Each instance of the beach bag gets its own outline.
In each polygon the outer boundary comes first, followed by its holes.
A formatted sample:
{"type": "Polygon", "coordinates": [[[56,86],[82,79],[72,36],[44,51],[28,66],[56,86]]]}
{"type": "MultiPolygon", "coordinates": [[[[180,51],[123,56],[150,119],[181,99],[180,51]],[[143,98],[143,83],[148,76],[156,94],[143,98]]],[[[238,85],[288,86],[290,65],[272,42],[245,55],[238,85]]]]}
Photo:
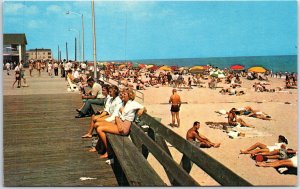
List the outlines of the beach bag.
{"type": "Polygon", "coordinates": [[[258,162],[267,161],[268,159],[268,158],[264,156],[259,154],[260,155],[256,155],[255,157],[255,161],[258,162]]]}

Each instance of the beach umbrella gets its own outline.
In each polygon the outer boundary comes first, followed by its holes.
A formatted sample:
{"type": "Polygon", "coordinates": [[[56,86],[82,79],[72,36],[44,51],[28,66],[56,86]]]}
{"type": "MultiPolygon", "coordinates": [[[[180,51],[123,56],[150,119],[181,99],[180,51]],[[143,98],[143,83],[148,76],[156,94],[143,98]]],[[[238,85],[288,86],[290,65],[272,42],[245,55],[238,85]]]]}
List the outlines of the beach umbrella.
{"type": "Polygon", "coordinates": [[[240,71],[245,69],[246,68],[242,65],[236,64],[238,65],[233,65],[229,68],[233,71],[240,71]]]}
{"type": "Polygon", "coordinates": [[[172,71],[171,67],[167,66],[163,66],[159,68],[159,70],[168,71],[172,71]]]}
{"type": "Polygon", "coordinates": [[[257,67],[252,67],[248,69],[248,72],[261,73],[265,73],[267,70],[266,69],[262,67],[256,66],[257,67]]]}
{"type": "Polygon", "coordinates": [[[145,65],[143,64],[139,64],[138,67],[142,69],[143,68],[145,68],[145,65]]]}
{"type": "Polygon", "coordinates": [[[119,69],[124,69],[122,68],[126,67],[126,64],[121,64],[120,66],[119,64],[119,69]]]}
{"type": "Polygon", "coordinates": [[[205,68],[202,66],[195,66],[189,69],[190,74],[191,73],[197,73],[205,71],[205,68]]]}
{"type": "Polygon", "coordinates": [[[152,65],[151,69],[150,67],[149,69],[154,71],[158,69],[159,67],[155,65],[152,65]]]}
{"type": "Polygon", "coordinates": [[[171,67],[172,71],[178,70],[178,66],[171,66],[170,69],[171,67]]]}
{"type": "Polygon", "coordinates": [[[146,65],[147,70],[148,69],[153,67],[154,65],[149,64],[151,65],[146,65]]]}
{"type": "Polygon", "coordinates": [[[218,78],[225,78],[225,74],[223,72],[219,71],[211,71],[210,74],[210,76],[218,78]]]}
{"type": "Polygon", "coordinates": [[[140,65],[136,62],[135,61],[132,65],[133,68],[138,68],[139,66],[140,65]]]}

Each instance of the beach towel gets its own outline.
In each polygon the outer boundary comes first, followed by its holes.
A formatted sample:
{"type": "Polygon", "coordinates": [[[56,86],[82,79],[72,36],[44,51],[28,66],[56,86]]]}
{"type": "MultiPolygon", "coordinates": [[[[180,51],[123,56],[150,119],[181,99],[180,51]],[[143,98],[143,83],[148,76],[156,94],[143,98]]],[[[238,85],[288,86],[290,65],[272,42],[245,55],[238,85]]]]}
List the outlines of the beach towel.
{"type": "Polygon", "coordinates": [[[206,122],[204,123],[210,127],[210,128],[223,130],[227,130],[227,127],[233,127],[231,126],[226,122],[206,122]]]}

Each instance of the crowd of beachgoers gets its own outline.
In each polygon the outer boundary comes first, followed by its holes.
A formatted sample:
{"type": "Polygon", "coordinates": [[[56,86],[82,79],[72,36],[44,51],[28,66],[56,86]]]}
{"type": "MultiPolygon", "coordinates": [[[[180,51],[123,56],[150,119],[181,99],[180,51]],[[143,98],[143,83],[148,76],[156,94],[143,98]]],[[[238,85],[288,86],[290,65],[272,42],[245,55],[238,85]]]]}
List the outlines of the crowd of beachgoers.
{"type": "MultiPolygon", "coordinates": [[[[59,63],[55,61],[29,61],[29,78],[36,70],[39,76],[43,71],[48,73],[49,77],[60,77],[65,78],[68,82],[69,87],[76,85],[83,101],[82,107],[76,109],[77,113],[76,118],[81,118],[90,117],[90,124],[86,132],[81,138],[92,138],[94,132],[99,136],[98,143],[89,150],[92,152],[98,151],[100,158],[108,158],[110,154],[106,151],[107,141],[105,133],[112,133],[122,135],[127,135],[130,131],[131,122],[138,116],[147,111],[145,106],[135,100],[135,91],[139,90],[143,92],[156,88],[160,88],[173,89],[170,91],[169,103],[172,105],[171,110],[172,122],[169,124],[171,129],[181,127],[179,115],[180,107],[183,104],[182,97],[177,91],[192,91],[198,88],[208,88],[204,90],[217,90],[218,95],[240,96],[245,95],[249,92],[249,88],[245,86],[245,81],[251,81],[251,91],[256,93],[284,93],[289,94],[291,89],[297,89],[297,73],[280,72],[274,73],[265,69],[260,69],[252,71],[242,69],[238,70],[222,69],[212,66],[199,66],[195,68],[162,66],[148,65],[142,64],[135,66],[130,62],[126,63],[107,62],[98,64],[96,70],[92,64],[84,62],[80,63],[72,61],[63,61],[59,63]],[[96,104],[104,107],[103,111],[93,112],[91,104],[96,104]],[[280,86],[273,86],[271,79],[276,79],[280,80],[280,86]],[[93,79],[95,69],[97,74],[97,80],[93,79]]],[[[297,168],[297,155],[296,150],[287,147],[288,141],[285,136],[280,135],[275,145],[269,145],[257,142],[244,149],[240,149],[240,154],[249,154],[256,162],[256,166],[265,167],[274,167],[278,168],[279,172],[284,172],[292,168],[297,168]]],[[[212,127],[219,127],[227,133],[229,137],[234,138],[242,137],[246,134],[242,132],[236,132],[233,128],[256,128],[257,126],[247,123],[243,117],[249,117],[259,119],[266,121],[273,120],[274,117],[260,110],[256,110],[248,105],[241,108],[234,107],[230,109],[215,111],[221,115],[226,115],[226,122],[206,122],[206,125],[212,127]]],[[[187,140],[201,148],[220,147],[222,144],[213,137],[214,142],[203,134],[199,134],[200,122],[195,119],[190,129],[184,128],[187,140]]],[[[22,62],[13,67],[10,63],[5,65],[8,75],[11,69],[15,71],[16,81],[20,81],[19,87],[21,85],[21,80],[24,76],[22,62]]],[[[69,92],[75,89],[70,87],[69,92]]],[[[205,125],[202,121],[200,125],[205,125]]]]}

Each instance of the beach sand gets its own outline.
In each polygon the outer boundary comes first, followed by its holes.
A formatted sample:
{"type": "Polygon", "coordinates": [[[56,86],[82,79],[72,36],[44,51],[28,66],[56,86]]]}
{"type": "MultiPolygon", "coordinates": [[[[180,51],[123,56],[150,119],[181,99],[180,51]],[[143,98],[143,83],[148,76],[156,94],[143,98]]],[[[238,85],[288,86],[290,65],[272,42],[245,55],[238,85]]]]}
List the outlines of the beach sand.
{"type": "MultiPolygon", "coordinates": [[[[167,125],[171,122],[170,106],[168,102],[173,87],[146,88],[143,92],[145,99],[144,103],[150,115],[161,118],[163,124],[184,138],[188,129],[192,127],[194,121],[201,121],[200,133],[206,135],[212,142],[220,142],[221,146],[218,148],[202,149],[208,154],[242,177],[255,186],[293,186],[297,184],[297,175],[281,175],[273,168],[255,167],[255,161],[250,158],[250,155],[239,154],[240,149],[245,149],[257,142],[260,142],[268,145],[272,145],[277,141],[278,135],[283,135],[288,138],[289,143],[288,148],[298,149],[297,142],[298,137],[297,126],[297,101],[298,93],[297,89],[287,89],[288,92],[276,92],[272,93],[266,92],[254,92],[252,86],[255,81],[250,81],[242,78],[243,83],[242,88],[246,93],[246,95],[238,96],[221,95],[219,92],[220,88],[214,90],[207,88],[207,80],[205,84],[206,88],[202,88],[194,87],[190,90],[184,89],[178,91],[182,101],[188,103],[181,106],[180,114],[181,124],[180,128],[173,128],[167,125]],[[208,121],[219,122],[227,122],[226,115],[220,115],[214,112],[223,109],[228,111],[233,107],[237,108],[251,106],[253,109],[262,111],[272,116],[271,121],[239,116],[245,121],[256,127],[253,129],[242,129],[246,133],[245,137],[235,139],[231,139],[222,130],[210,128],[204,123],[208,121]]],[[[215,186],[220,185],[206,174],[194,164],[191,173],[192,177],[201,185],[208,186],[215,186]]],[[[148,159],[156,170],[160,173],[166,183],[170,183],[162,167],[151,155],[148,159]]],[[[285,79],[270,78],[270,84],[267,88],[283,87],[285,79]]],[[[179,163],[182,156],[174,147],[169,147],[175,161],[179,163]]],[[[226,86],[219,83],[218,86],[226,86]]]]}

